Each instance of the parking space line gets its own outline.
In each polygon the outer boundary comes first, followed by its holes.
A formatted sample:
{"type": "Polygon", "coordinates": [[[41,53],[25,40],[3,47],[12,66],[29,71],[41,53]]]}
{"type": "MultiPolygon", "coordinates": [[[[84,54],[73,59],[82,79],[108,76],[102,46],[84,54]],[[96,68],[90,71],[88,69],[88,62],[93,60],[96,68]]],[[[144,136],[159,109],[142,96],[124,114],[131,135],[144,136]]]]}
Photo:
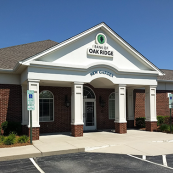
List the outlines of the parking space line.
{"type": "Polygon", "coordinates": [[[144,160],[146,160],[146,155],[143,155],[142,158],[144,160]]]}
{"type": "Polygon", "coordinates": [[[166,166],[167,166],[167,164],[166,155],[162,155],[163,165],[166,166]]]}
{"type": "Polygon", "coordinates": [[[173,171],[173,168],[166,166],[156,163],[146,160],[144,160],[142,159],[129,154],[126,154],[129,156],[137,159],[143,161],[154,164],[160,166],[161,166],[165,168],[172,169],[173,171]]]}
{"type": "Polygon", "coordinates": [[[30,158],[31,161],[34,165],[41,173],[45,173],[37,164],[34,160],[33,158],[30,158]]]}

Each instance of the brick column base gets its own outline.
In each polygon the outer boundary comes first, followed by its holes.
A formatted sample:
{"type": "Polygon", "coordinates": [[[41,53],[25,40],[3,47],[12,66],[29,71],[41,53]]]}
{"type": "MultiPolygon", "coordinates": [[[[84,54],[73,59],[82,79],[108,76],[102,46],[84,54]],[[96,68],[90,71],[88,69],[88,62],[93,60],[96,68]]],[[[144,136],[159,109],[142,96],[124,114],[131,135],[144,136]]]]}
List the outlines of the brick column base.
{"type": "MultiPolygon", "coordinates": [[[[33,127],[32,130],[32,140],[39,140],[39,134],[40,128],[38,127],[33,127]]],[[[30,137],[30,128],[29,128],[25,125],[23,125],[22,128],[22,133],[30,137]]]]}
{"type": "Polygon", "coordinates": [[[145,120],[146,127],[146,131],[151,131],[151,132],[155,130],[157,130],[157,120],[156,122],[146,121],[145,120]]]}
{"type": "Polygon", "coordinates": [[[127,133],[127,123],[116,123],[115,121],[115,132],[117,133],[124,134],[122,133],[127,133]]]}
{"type": "Polygon", "coordinates": [[[134,126],[134,120],[127,120],[127,128],[133,128],[134,126]]]}
{"type": "Polygon", "coordinates": [[[80,137],[83,136],[83,125],[71,125],[71,128],[72,136],[76,137],[80,137]]]}

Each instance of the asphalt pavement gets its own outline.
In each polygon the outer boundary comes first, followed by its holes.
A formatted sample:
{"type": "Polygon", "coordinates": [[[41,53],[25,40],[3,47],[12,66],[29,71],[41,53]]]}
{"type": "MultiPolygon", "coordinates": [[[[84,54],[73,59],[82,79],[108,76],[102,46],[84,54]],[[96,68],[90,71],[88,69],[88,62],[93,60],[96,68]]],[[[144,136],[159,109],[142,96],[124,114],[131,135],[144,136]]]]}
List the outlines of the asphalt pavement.
{"type": "Polygon", "coordinates": [[[59,155],[50,156],[34,158],[35,165],[30,159],[15,160],[11,161],[4,161],[0,162],[0,173],[38,173],[40,172],[45,173],[89,173],[128,173],[136,173],[134,172],[141,173],[139,172],[146,173],[172,173],[173,171],[173,155],[166,155],[166,159],[168,167],[163,166],[163,156],[146,156],[146,160],[142,160],[143,156],[134,156],[122,154],[97,153],[90,153],[85,152],[81,153],[78,153],[59,155]]]}

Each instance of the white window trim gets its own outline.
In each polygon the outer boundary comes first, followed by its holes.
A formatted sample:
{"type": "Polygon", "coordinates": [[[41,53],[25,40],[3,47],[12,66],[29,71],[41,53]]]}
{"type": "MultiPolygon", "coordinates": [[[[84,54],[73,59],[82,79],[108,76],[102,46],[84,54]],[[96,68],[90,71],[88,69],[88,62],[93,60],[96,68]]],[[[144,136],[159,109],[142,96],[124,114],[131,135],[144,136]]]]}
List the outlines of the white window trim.
{"type": "Polygon", "coordinates": [[[53,120],[45,121],[40,121],[40,107],[39,110],[39,122],[54,122],[54,94],[49,90],[44,90],[39,93],[39,94],[44,91],[48,91],[52,94],[53,98],[39,98],[39,105],[40,103],[40,99],[53,99],[53,120]]]}

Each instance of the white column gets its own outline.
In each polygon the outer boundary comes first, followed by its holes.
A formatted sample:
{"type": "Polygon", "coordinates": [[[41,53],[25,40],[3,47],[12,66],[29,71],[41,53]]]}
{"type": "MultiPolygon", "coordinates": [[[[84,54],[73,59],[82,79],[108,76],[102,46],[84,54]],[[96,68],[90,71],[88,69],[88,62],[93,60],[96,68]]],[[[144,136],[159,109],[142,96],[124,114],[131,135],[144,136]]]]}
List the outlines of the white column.
{"type": "Polygon", "coordinates": [[[128,106],[128,120],[134,120],[134,106],[133,93],[133,89],[128,89],[127,92],[128,106]]]}
{"type": "Polygon", "coordinates": [[[29,113],[27,109],[27,84],[24,85],[23,83],[22,88],[22,125],[28,125],[29,121],[29,113]]]}
{"type": "Polygon", "coordinates": [[[115,88],[115,122],[118,123],[124,123],[128,122],[126,120],[126,85],[116,85],[115,88]]]}
{"type": "Polygon", "coordinates": [[[145,88],[145,115],[146,121],[157,121],[156,112],[156,86],[148,86],[146,87],[145,88]]]}
{"type": "MultiPolygon", "coordinates": [[[[41,81],[37,80],[28,80],[28,84],[27,89],[29,90],[33,90],[34,92],[35,106],[35,110],[32,111],[32,127],[40,127],[39,122],[39,82],[41,81]]],[[[28,125],[29,128],[30,126],[30,119],[27,120],[29,120],[28,125]]]]}
{"type": "Polygon", "coordinates": [[[81,125],[85,124],[83,122],[83,83],[74,83],[74,85],[72,87],[71,105],[71,124],[74,125],[81,125]]]}

